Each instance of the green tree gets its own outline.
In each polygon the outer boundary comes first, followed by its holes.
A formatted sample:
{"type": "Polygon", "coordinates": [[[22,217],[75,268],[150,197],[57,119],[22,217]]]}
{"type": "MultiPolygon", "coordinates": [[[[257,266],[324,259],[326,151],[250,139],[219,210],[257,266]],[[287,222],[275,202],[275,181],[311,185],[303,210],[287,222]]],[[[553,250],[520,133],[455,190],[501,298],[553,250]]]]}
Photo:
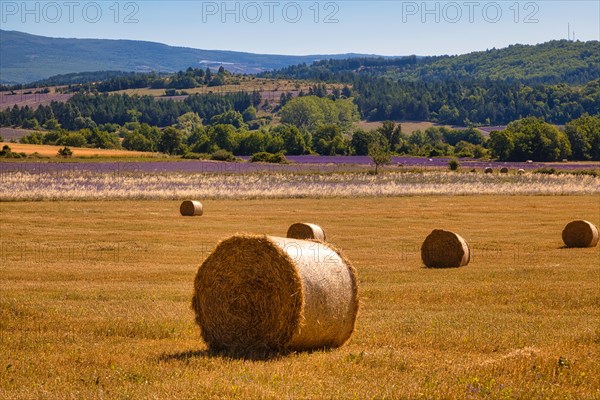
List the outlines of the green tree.
{"type": "Polygon", "coordinates": [[[88,144],[95,148],[114,149],[121,149],[121,144],[118,137],[114,134],[109,133],[105,131],[101,131],[98,129],[94,129],[92,130],[86,130],[86,138],[88,144]]]}
{"type": "Polygon", "coordinates": [[[556,126],[549,124],[538,118],[534,117],[528,117],[510,123],[505,130],[514,138],[514,150],[511,159],[518,161],[523,161],[528,159],[532,159],[538,161],[557,161],[568,157],[571,153],[571,149],[569,141],[565,133],[560,131],[556,126]]]}
{"type": "Polygon", "coordinates": [[[232,152],[236,149],[237,145],[236,140],[236,130],[232,125],[228,124],[219,124],[211,127],[209,134],[212,140],[220,149],[232,152]]]}
{"type": "Polygon", "coordinates": [[[173,127],[166,127],[162,132],[161,138],[158,143],[158,150],[164,153],[172,155],[177,154],[183,154],[183,133],[179,130],[173,127]]]}
{"type": "Polygon", "coordinates": [[[351,147],[355,155],[359,155],[361,156],[368,155],[369,151],[369,145],[372,140],[374,135],[373,132],[369,132],[361,129],[357,129],[353,134],[351,140],[351,147]]]}
{"type": "Polygon", "coordinates": [[[332,155],[345,154],[346,150],[344,139],[340,127],[337,125],[330,124],[328,125],[323,125],[316,130],[312,138],[312,148],[318,153],[322,155],[332,155]]]}
{"type": "Polygon", "coordinates": [[[43,124],[44,128],[48,130],[57,130],[61,128],[60,123],[54,118],[52,118],[50,119],[43,124]]]}
{"type": "Polygon", "coordinates": [[[44,133],[37,131],[39,132],[34,132],[28,135],[23,137],[20,139],[20,143],[29,144],[43,144],[44,142],[44,133]]]}
{"type": "Polygon", "coordinates": [[[323,110],[320,106],[319,99],[315,96],[305,96],[301,97],[298,97],[287,102],[285,106],[281,109],[280,114],[281,122],[287,124],[293,125],[300,129],[305,129],[312,131],[325,122],[325,118],[323,110]]]}
{"type": "Polygon", "coordinates": [[[79,147],[83,147],[87,144],[87,140],[85,136],[80,132],[70,132],[61,136],[54,144],[62,146],[79,147]]]}
{"type": "Polygon", "coordinates": [[[381,127],[376,130],[385,137],[388,141],[390,145],[390,150],[394,151],[400,142],[402,135],[401,128],[401,124],[396,125],[393,121],[384,121],[381,127]]]}
{"type": "Polygon", "coordinates": [[[138,132],[128,132],[124,134],[124,139],[122,145],[125,149],[135,151],[144,151],[148,152],[152,151],[153,147],[152,142],[145,136],[138,132]]]}
{"type": "Polygon", "coordinates": [[[371,159],[375,165],[375,174],[379,174],[379,168],[380,166],[389,164],[391,161],[392,154],[389,149],[390,145],[386,138],[380,133],[375,133],[370,143],[368,149],[368,154],[371,159]]]}
{"type": "Polygon", "coordinates": [[[452,124],[456,123],[460,123],[459,118],[460,114],[459,110],[455,107],[449,107],[448,105],[444,105],[439,109],[438,116],[438,122],[452,124]]]}
{"type": "Polygon", "coordinates": [[[576,160],[589,160],[600,161],[600,116],[591,116],[587,114],[579,118],[568,122],[565,126],[565,132],[571,144],[572,152],[572,158],[576,160]]]}
{"type": "Polygon", "coordinates": [[[139,120],[142,115],[142,113],[135,109],[129,109],[128,111],[127,109],[127,114],[129,117],[129,121],[132,122],[139,122],[139,120]]]}
{"type": "Polygon", "coordinates": [[[239,155],[252,155],[252,154],[264,152],[267,146],[267,139],[264,133],[260,131],[251,131],[249,132],[242,132],[238,139],[238,144],[236,154],[239,155]]]}
{"type": "Polygon", "coordinates": [[[301,96],[293,99],[287,102],[282,108],[280,112],[281,122],[294,125],[300,129],[306,129],[313,133],[320,125],[339,125],[343,131],[348,130],[359,117],[357,106],[350,99],[339,99],[335,101],[325,97],[321,98],[316,96],[301,96]]]}
{"type": "Polygon", "coordinates": [[[246,129],[247,125],[244,122],[243,116],[239,111],[230,110],[220,114],[216,115],[211,118],[211,124],[215,125],[224,124],[228,124],[233,126],[238,129],[242,128],[246,129]]]}
{"type": "Polygon", "coordinates": [[[283,147],[287,155],[300,155],[308,153],[310,149],[306,141],[305,135],[302,134],[298,128],[292,125],[285,125],[283,124],[278,126],[271,129],[271,134],[280,136],[283,141],[283,147]]]}
{"type": "Polygon", "coordinates": [[[184,133],[187,138],[197,129],[202,128],[202,120],[198,114],[194,112],[187,112],[177,118],[177,122],[176,127],[184,133]]]}
{"type": "Polygon", "coordinates": [[[38,120],[35,118],[31,118],[23,122],[22,127],[26,129],[39,129],[40,126],[38,120]]]}
{"type": "Polygon", "coordinates": [[[504,131],[492,131],[490,134],[490,138],[488,142],[488,146],[491,151],[493,157],[495,157],[503,161],[510,160],[513,154],[515,146],[514,141],[514,135],[508,131],[502,130],[504,131]]]}
{"type": "Polygon", "coordinates": [[[242,115],[243,116],[243,120],[244,122],[248,122],[256,119],[257,117],[257,111],[255,107],[252,105],[245,109],[242,115]]]}

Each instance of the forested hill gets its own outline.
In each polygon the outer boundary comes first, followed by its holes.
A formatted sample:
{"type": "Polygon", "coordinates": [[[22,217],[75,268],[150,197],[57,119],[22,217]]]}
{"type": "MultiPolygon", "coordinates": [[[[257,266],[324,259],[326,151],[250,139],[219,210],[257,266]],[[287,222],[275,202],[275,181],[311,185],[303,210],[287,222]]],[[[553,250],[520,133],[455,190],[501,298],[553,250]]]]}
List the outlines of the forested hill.
{"type": "Polygon", "coordinates": [[[12,31],[0,30],[0,84],[17,84],[38,81],[55,75],[94,71],[98,71],[175,72],[189,67],[218,68],[222,65],[232,72],[254,73],[301,63],[311,63],[317,60],[333,58],[369,57],[364,54],[318,55],[296,56],[256,54],[232,51],[208,50],[170,46],[154,42],[126,40],[86,39],[53,38],[12,31]]]}
{"type": "Polygon", "coordinates": [[[385,76],[394,80],[413,81],[460,80],[513,80],[531,84],[556,84],[560,83],[575,84],[583,84],[600,77],[600,42],[596,41],[585,42],[561,40],[535,45],[512,45],[506,48],[489,50],[454,56],[418,57],[413,56],[393,59],[366,59],[368,58],[318,61],[309,66],[305,64],[289,67],[263,75],[302,79],[335,80],[349,80],[352,75],[385,76]]]}

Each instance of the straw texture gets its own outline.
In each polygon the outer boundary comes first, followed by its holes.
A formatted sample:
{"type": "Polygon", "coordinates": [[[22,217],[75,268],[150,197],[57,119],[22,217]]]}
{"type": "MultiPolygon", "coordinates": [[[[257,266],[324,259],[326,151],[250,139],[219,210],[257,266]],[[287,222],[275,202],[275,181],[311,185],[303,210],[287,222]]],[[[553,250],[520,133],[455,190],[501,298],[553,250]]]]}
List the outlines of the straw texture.
{"type": "Polygon", "coordinates": [[[236,235],[221,242],[198,270],[195,280],[195,288],[192,304],[202,336],[211,349],[242,352],[261,350],[302,350],[340,346],[348,339],[353,331],[358,310],[358,290],[355,270],[339,251],[321,242],[266,236],[236,235]]]}
{"type": "Polygon", "coordinates": [[[287,238],[291,238],[309,240],[307,239],[326,241],[326,236],[324,231],[319,225],[310,223],[295,223],[288,228],[287,234],[287,238]]]}
{"type": "Polygon", "coordinates": [[[588,247],[594,247],[598,244],[599,238],[599,233],[597,227],[590,222],[583,220],[576,220],[567,224],[563,230],[562,235],[563,241],[567,247],[577,247],[581,248],[588,247]]]}
{"type": "Polygon", "coordinates": [[[198,201],[186,200],[181,203],[180,208],[180,212],[182,216],[201,216],[203,213],[203,207],[202,203],[198,201]]]}
{"type": "Polygon", "coordinates": [[[470,250],[467,242],[460,235],[448,231],[435,229],[429,234],[423,243],[421,249],[421,255],[423,263],[430,268],[452,268],[464,266],[468,264],[470,260],[470,250]]]}

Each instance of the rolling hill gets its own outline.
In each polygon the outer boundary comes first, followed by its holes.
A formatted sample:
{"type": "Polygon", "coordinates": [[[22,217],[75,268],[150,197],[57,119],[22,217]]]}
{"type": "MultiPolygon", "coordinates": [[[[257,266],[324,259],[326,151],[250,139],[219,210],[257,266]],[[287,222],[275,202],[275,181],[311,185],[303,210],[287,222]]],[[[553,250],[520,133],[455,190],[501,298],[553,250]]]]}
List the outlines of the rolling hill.
{"type": "Polygon", "coordinates": [[[0,84],[16,84],[36,81],[56,75],[78,72],[110,70],[115,71],[150,71],[173,72],[193,67],[218,67],[222,65],[232,72],[253,73],[304,63],[310,63],[322,59],[343,59],[357,57],[371,57],[367,55],[351,54],[293,56],[257,54],[230,51],[206,50],[171,46],[153,42],[126,40],[53,38],[13,31],[0,30],[0,84]]]}
{"type": "Polygon", "coordinates": [[[272,76],[301,79],[340,80],[346,77],[360,75],[371,77],[382,76],[393,80],[429,82],[436,81],[446,81],[450,79],[469,80],[512,80],[534,84],[544,83],[549,84],[565,83],[570,84],[584,84],[592,80],[600,78],[600,41],[589,41],[585,42],[560,40],[533,45],[514,44],[505,48],[474,52],[462,55],[448,56],[388,58],[356,58],[344,60],[336,59],[321,60],[312,65],[290,66],[278,71],[264,73],[263,76],[272,76]]]}

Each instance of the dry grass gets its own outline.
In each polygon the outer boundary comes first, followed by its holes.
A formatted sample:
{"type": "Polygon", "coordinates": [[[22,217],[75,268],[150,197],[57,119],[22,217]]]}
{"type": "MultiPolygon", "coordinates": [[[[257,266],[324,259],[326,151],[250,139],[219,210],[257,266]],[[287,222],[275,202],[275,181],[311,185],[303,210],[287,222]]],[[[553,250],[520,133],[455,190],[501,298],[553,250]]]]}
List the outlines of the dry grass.
{"type": "MultiPolygon", "coordinates": [[[[181,90],[190,94],[210,94],[208,93],[220,94],[244,92],[259,92],[261,96],[263,105],[267,99],[272,106],[280,104],[280,96],[285,93],[291,93],[295,98],[302,90],[306,95],[311,87],[318,83],[305,80],[270,79],[251,77],[241,77],[237,82],[213,87],[202,86],[200,87],[181,90]]],[[[128,89],[115,92],[115,93],[144,96],[145,95],[166,99],[170,99],[182,100],[188,96],[164,97],[165,93],[165,89],[140,88],[138,89],[128,89]]],[[[326,85],[328,90],[335,88],[341,89],[345,86],[341,84],[332,83],[326,85]]]]}
{"type": "Polygon", "coordinates": [[[300,172],[296,173],[278,172],[267,173],[242,171],[245,164],[240,164],[241,171],[237,173],[178,173],[153,173],[134,169],[113,172],[99,168],[99,172],[74,170],[45,172],[32,174],[9,168],[0,172],[0,201],[47,200],[124,200],[217,199],[298,198],[312,197],[321,198],[382,197],[397,196],[444,195],[581,195],[600,194],[600,177],[567,175],[528,174],[524,175],[478,174],[431,171],[419,173],[405,172],[388,173],[378,176],[362,173],[328,173],[300,172]]]}
{"type": "MultiPolygon", "coordinates": [[[[73,152],[73,157],[93,157],[97,156],[106,157],[157,157],[156,153],[143,152],[124,150],[113,150],[107,149],[87,148],[69,147],[73,152]]],[[[65,146],[39,145],[15,143],[0,142],[0,148],[5,145],[9,146],[13,152],[19,153],[23,152],[29,155],[37,152],[39,155],[49,157],[56,157],[59,150],[65,146]]]]}
{"type": "Polygon", "coordinates": [[[205,204],[211,209],[198,226],[197,220],[178,217],[178,201],[0,203],[1,261],[0,270],[0,399],[132,398],[600,398],[600,271],[598,264],[600,248],[562,249],[561,232],[566,222],[577,219],[600,223],[598,196],[521,197],[495,196],[218,201],[205,204]],[[328,227],[328,240],[341,247],[360,273],[361,308],[354,336],[338,350],[295,354],[268,360],[238,360],[207,353],[189,305],[196,268],[219,240],[241,230],[280,235],[300,217],[328,227]],[[472,258],[468,267],[435,271],[423,268],[418,248],[434,226],[459,232],[471,244],[472,258]]]}
{"type": "MultiPolygon", "coordinates": [[[[431,127],[442,127],[440,126],[452,127],[448,125],[442,125],[436,124],[432,122],[426,121],[395,121],[396,123],[400,123],[402,127],[402,132],[405,134],[410,134],[417,130],[425,131],[427,129],[431,127]]],[[[368,131],[377,129],[382,126],[382,122],[359,121],[354,125],[357,127],[368,131]]]]}

